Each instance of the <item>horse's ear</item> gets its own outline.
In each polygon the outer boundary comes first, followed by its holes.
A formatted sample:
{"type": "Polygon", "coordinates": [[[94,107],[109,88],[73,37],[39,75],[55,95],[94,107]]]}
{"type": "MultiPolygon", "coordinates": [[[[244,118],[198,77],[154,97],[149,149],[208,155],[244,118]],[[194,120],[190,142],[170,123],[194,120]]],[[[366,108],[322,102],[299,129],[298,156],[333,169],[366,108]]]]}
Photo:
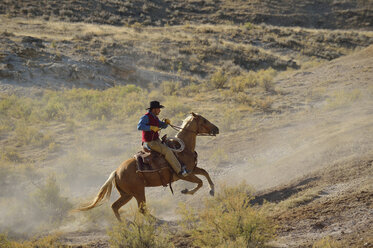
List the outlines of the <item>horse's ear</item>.
{"type": "Polygon", "coordinates": [[[197,115],[193,112],[190,113],[194,116],[192,117],[197,117],[197,115]]]}

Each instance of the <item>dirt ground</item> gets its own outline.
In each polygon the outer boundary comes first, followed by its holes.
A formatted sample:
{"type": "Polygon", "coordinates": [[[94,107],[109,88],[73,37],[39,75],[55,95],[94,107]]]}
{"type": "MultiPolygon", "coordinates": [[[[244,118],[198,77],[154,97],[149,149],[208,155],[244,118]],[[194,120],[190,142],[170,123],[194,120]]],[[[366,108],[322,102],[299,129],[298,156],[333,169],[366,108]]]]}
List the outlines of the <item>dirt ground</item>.
{"type": "MultiPolygon", "coordinates": [[[[373,46],[367,49],[309,70],[297,72],[277,80],[276,89],[286,95],[286,100],[278,99],[280,113],[273,117],[257,121],[254,129],[227,134],[205,142],[205,146],[226,146],[226,152],[239,159],[229,162],[223,162],[219,167],[206,166],[219,190],[219,186],[232,180],[236,182],[244,180],[253,186],[257,191],[252,202],[253,206],[268,207],[273,221],[278,227],[276,240],[270,243],[269,247],[312,247],[313,243],[325,237],[330,237],[341,243],[343,247],[373,247],[373,170],[372,166],[373,158],[372,150],[373,116],[372,108],[373,46]],[[343,100],[339,101],[334,94],[341,91],[350,92],[357,90],[362,94],[355,103],[348,99],[349,94],[342,94],[343,100]]],[[[74,247],[108,247],[108,238],[104,231],[65,233],[60,240],[74,247]]],[[[208,188],[206,184],[195,196],[184,196],[177,193],[171,198],[174,202],[185,201],[189,204],[197,204],[207,195],[208,188]]],[[[175,247],[193,247],[190,238],[182,234],[177,234],[173,239],[175,247]]],[[[160,197],[166,197],[166,192],[151,188],[149,203],[160,197]]],[[[168,214],[158,216],[169,223],[173,230],[178,229],[175,221],[164,216],[168,214]]],[[[201,152],[200,164],[207,163],[208,154],[201,152]]]]}
{"type": "MultiPolygon", "coordinates": [[[[278,205],[280,209],[272,213],[271,218],[278,226],[277,239],[268,245],[273,248],[288,247],[312,247],[313,242],[328,236],[342,243],[347,247],[373,247],[373,181],[372,177],[373,173],[373,155],[359,159],[354,159],[339,164],[335,164],[296,180],[290,183],[259,192],[251,202],[255,206],[262,205],[264,200],[268,203],[278,205]],[[316,190],[317,194],[312,195],[312,197],[298,202],[290,208],[284,207],[280,204],[288,201],[294,196],[303,192],[316,190]]],[[[61,239],[62,243],[76,247],[109,247],[108,239],[104,231],[100,231],[65,233],[61,239]]],[[[173,239],[175,247],[193,247],[189,236],[178,233],[173,239]]],[[[176,222],[169,222],[170,226],[176,227],[176,222]]]]}
{"type": "Polygon", "coordinates": [[[272,190],[269,194],[260,196],[267,200],[277,202],[283,201],[295,194],[307,190],[318,187],[318,193],[295,207],[273,215],[273,219],[279,226],[277,241],[272,245],[275,247],[310,247],[314,241],[318,240],[324,237],[329,236],[341,242],[348,247],[373,247],[373,226],[372,222],[373,216],[373,200],[372,159],[372,155],[363,160],[354,160],[339,164],[334,165],[327,169],[314,173],[308,177],[302,179],[291,185],[272,190]]]}

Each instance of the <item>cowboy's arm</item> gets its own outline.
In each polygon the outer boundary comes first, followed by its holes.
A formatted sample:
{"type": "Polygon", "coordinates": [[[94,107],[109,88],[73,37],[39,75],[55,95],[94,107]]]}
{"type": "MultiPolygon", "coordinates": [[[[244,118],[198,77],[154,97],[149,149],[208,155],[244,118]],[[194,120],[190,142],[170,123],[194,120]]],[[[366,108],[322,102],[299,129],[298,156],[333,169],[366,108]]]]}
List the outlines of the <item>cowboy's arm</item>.
{"type": "Polygon", "coordinates": [[[164,122],[159,120],[159,127],[163,129],[167,128],[168,126],[168,124],[164,122]]]}
{"type": "Polygon", "coordinates": [[[150,131],[149,119],[148,116],[145,115],[141,117],[137,126],[137,129],[140,130],[146,131],[150,131]]]}

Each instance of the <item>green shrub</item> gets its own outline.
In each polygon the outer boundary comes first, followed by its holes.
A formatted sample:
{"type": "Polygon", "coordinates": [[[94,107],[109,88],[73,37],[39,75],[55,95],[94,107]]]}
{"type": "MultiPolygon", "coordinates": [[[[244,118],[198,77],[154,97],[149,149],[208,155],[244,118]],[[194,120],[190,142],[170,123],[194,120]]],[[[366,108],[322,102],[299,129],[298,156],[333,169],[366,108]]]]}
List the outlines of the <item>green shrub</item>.
{"type": "Polygon", "coordinates": [[[11,120],[8,118],[5,117],[7,116],[4,116],[0,117],[0,134],[7,134],[13,129],[13,125],[11,120]]]}
{"type": "Polygon", "coordinates": [[[65,105],[61,102],[56,99],[50,99],[47,104],[43,110],[43,114],[44,120],[48,121],[53,120],[58,120],[62,121],[66,119],[66,113],[65,105]]]}
{"type": "Polygon", "coordinates": [[[270,92],[274,92],[273,80],[277,73],[278,72],[271,68],[269,69],[264,70],[260,70],[257,72],[251,71],[247,73],[237,76],[230,78],[229,83],[229,84],[231,91],[236,92],[243,92],[250,88],[253,88],[257,86],[261,86],[264,90],[270,92]]]}
{"type": "Polygon", "coordinates": [[[140,102],[129,102],[123,106],[123,114],[131,116],[138,114],[140,111],[141,113],[145,111],[144,103],[140,102]]]}
{"type": "Polygon", "coordinates": [[[361,96],[361,92],[359,89],[355,89],[351,91],[340,90],[333,93],[327,100],[327,108],[332,109],[336,109],[341,107],[345,107],[357,101],[361,96]]]}
{"type": "Polygon", "coordinates": [[[310,59],[308,61],[304,62],[301,64],[301,68],[302,70],[306,70],[320,65],[323,63],[323,60],[319,58],[314,58],[310,59]]]}
{"type": "Polygon", "coordinates": [[[52,121],[63,122],[67,120],[83,122],[95,120],[103,120],[107,121],[117,117],[116,119],[122,120],[144,108],[144,103],[147,98],[147,92],[134,85],[128,85],[110,88],[104,91],[79,88],[70,89],[61,91],[47,90],[42,91],[39,98],[23,97],[18,97],[14,95],[0,94],[0,132],[5,132],[13,130],[17,127],[22,127],[17,129],[18,136],[23,144],[32,144],[35,138],[41,137],[36,127],[36,131],[32,126],[43,124],[47,121],[52,121]],[[26,129],[24,124],[27,123],[26,129]]]}
{"type": "Polygon", "coordinates": [[[221,89],[225,87],[225,86],[228,81],[228,77],[221,69],[217,71],[211,76],[208,85],[215,89],[221,89]]]}
{"type": "Polygon", "coordinates": [[[254,104],[256,108],[262,110],[266,112],[271,110],[271,107],[273,103],[273,99],[271,97],[267,97],[264,99],[256,99],[254,104]]]}
{"type": "Polygon", "coordinates": [[[56,235],[51,235],[45,236],[41,238],[33,238],[32,240],[28,241],[16,242],[18,241],[12,241],[8,240],[7,235],[3,234],[0,234],[0,247],[3,248],[62,248],[67,246],[61,244],[58,240],[58,236],[56,235]]]}
{"type": "Polygon", "coordinates": [[[22,157],[16,149],[12,148],[7,148],[9,149],[4,149],[1,154],[1,160],[10,162],[19,163],[23,161],[23,159],[22,157]]]}
{"type": "Polygon", "coordinates": [[[32,100],[27,98],[21,98],[14,95],[10,95],[2,94],[0,97],[2,98],[0,102],[0,115],[3,118],[14,119],[12,118],[27,121],[31,115],[32,111],[34,105],[32,100]]]}
{"type": "Polygon", "coordinates": [[[250,30],[254,28],[254,25],[250,22],[246,22],[244,25],[245,29],[250,30]]]}
{"type": "Polygon", "coordinates": [[[163,81],[160,86],[161,90],[163,94],[168,96],[171,95],[176,95],[178,91],[181,87],[181,83],[180,82],[164,81],[163,81]]]}
{"type": "Polygon", "coordinates": [[[236,94],[235,95],[233,99],[234,101],[240,104],[248,105],[249,106],[253,106],[254,104],[254,99],[250,96],[247,94],[243,92],[239,92],[236,94]]]}
{"type": "Polygon", "coordinates": [[[26,145],[45,146],[50,144],[53,140],[53,139],[49,133],[43,133],[39,131],[36,127],[33,127],[25,123],[21,122],[17,125],[17,126],[15,130],[15,138],[19,145],[26,145]]]}
{"type": "Polygon", "coordinates": [[[97,120],[97,119],[101,120],[106,119],[110,120],[111,119],[113,115],[112,110],[112,104],[109,102],[108,102],[100,100],[97,101],[92,103],[91,107],[87,108],[86,113],[87,117],[89,117],[89,119],[97,120]]]}
{"type": "Polygon", "coordinates": [[[340,248],[344,247],[341,243],[328,236],[317,241],[313,244],[312,248],[340,248]]]}
{"type": "Polygon", "coordinates": [[[271,68],[270,69],[258,71],[256,76],[257,76],[259,83],[259,84],[264,90],[269,92],[273,92],[274,90],[273,80],[277,73],[278,72],[271,68]]]}
{"type": "Polygon", "coordinates": [[[7,235],[4,234],[0,234],[0,247],[3,248],[12,248],[14,247],[11,243],[7,238],[7,235]]]}
{"type": "Polygon", "coordinates": [[[243,114],[239,111],[233,106],[229,107],[231,108],[223,108],[222,111],[223,115],[222,117],[218,119],[218,126],[224,131],[231,131],[237,128],[247,124],[245,120],[243,120],[243,114]]]}
{"type": "Polygon", "coordinates": [[[259,110],[264,111],[270,111],[273,103],[273,99],[272,98],[268,96],[262,99],[258,97],[254,97],[244,92],[239,92],[233,95],[231,94],[226,94],[226,97],[231,96],[234,102],[246,106],[259,110]]]}
{"type": "Polygon", "coordinates": [[[117,99],[125,96],[131,93],[141,93],[142,91],[142,89],[138,86],[131,84],[127,84],[129,85],[121,86],[117,86],[106,90],[107,94],[112,96],[117,99]]]}
{"type": "Polygon", "coordinates": [[[5,115],[9,109],[10,109],[17,104],[17,98],[14,96],[10,96],[3,94],[1,94],[0,97],[1,97],[0,104],[0,113],[1,115],[5,115]]]}
{"type": "Polygon", "coordinates": [[[180,89],[180,95],[189,97],[192,96],[192,97],[196,95],[196,94],[200,92],[201,88],[201,85],[193,83],[190,84],[180,89]]]}
{"type": "Polygon", "coordinates": [[[191,235],[194,245],[201,247],[265,247],[266,242],[274,238],[275,228],[270,222],[263,211],[252,208],[249,204],[250,199],[248,196],[250,192],[244,183],[237,187],[223,187],[217,197],[206,201],[203,209],[195,210],[187,210],[185,205],[178,210],[182,215],[183,219],[181,224],[185,232],[191,235]]]}
{"type": "Polygon", "coordinates": [[[31,196],[32,201],[32,205],[38,210],[39,220],[41,220],[50,224],[57,224],[61,223],[63,219],[67,216],[68,211],[74,206],[66,198],[61,196],[60,188],[57,183],[54,175],[50,175],[46,180],[46,183],[38,188],[31,196]]]}
{"type": "Polygon", "coordinates": [[[246,90],[246,89],[255,87],[258,85],[258,81],[256,77],[256,73],[251,71],[250,72],[234,77],[232,77],[229,81],[230,89],[234,92],[241,92],[246,90]]]}
{"type": "Polygon", "coordinates": [[[174,247],[165,231],[162,227],[157,227],[156,223],[156,219],[147,213],[144,215],[135,210],[130,214],[125,216],[131,218],[128,220],[126,220],[122,223],[116,224],[112,229],[108,231],[109,239],[110,246],[114,248],[161,248],[174,247]]]}
{"type": "Polygon", "coordinates": [[[129,104],[138,102],[143,98],[139,96],[142,94],[142,89],[134,85],[113,87],[103,91],[98,90],[76,89],[66,90],[57,96],[55,92],[48,92],[46,97],[49,102],[53,100],[54,104],[46,111],[49,117],[51,112],[54,115],[59,112],[62,114],[66,113],[60,120],[67,118],[72,119],[76,119],[81,121],[98,120],[110,120],[115,117],[123,115],[123,107],[129,104]]]}

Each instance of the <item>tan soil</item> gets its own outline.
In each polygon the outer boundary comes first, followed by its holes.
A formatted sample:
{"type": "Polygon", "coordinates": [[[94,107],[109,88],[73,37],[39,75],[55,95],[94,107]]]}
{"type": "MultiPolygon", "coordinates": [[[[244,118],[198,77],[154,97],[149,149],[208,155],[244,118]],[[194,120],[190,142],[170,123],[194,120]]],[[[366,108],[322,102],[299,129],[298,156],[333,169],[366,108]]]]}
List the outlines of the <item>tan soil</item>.
{"type": "MultiPolygon", "coordinates": [[[[279,227],[276,240],[271,243],[271,247],[312,247],[312,243],[329,235],[347,247],[373,247],[373,173],[372,162],[373,118],[371,89],[373,74],[373,46],[367,49],[350,56],[333,61],[316,68],[296,73],[278,81],[276,88],[287,94],[283,101],[279,97],[279,109],[283,111],[275,118],[259,116],[255,129],[245,130],[227,135],[223,134],[214,140],[207,141],[206,146],[215,146],[223,143],[230,154],[241,159],[218,168],[207,168],[213,176],[217,186],[233,178],[237,181],[244,179],[258,189],[253,204],[260,204],[265,200],[279,208],[270,216],[279,227]],[[335,108],[329,108],[327,99],[332,99],[332,92],[341,89],[348,90],[359,89],[362,95],[359,101],[335,108]],[[320,97],[310,98],[309,92],[322,86],[325,94],[320,97]],[[311,191],[311,197],[294,203],[292,201],[311,191]],[[254,166],[259,161],[265,161],[259,166],[254,166]],[[240,160],[248,162],[239,164],[240,160]]],[[[95,240],[96,233],[74,236],[77,234],[66,234],[62,240],[70,239],[69,244],[86,247],[107,247],[103,232],[99,238],[95,240]]],[[[187,201],[191,204],[196,204],[207,195],[208,187],[204,186],[200,192],[191,197],[184,197],[177,193],[173,199],[177,201],[187,201]]],[[[189,236],[178,235],[173,238],[176,247],[192,247],[189,236]]],[[[200,164],[206,162],[208,155],[202,153],[200,164]]],[[[158,197],[166,194],[155,190],[151,193],[158,197]]]]}

